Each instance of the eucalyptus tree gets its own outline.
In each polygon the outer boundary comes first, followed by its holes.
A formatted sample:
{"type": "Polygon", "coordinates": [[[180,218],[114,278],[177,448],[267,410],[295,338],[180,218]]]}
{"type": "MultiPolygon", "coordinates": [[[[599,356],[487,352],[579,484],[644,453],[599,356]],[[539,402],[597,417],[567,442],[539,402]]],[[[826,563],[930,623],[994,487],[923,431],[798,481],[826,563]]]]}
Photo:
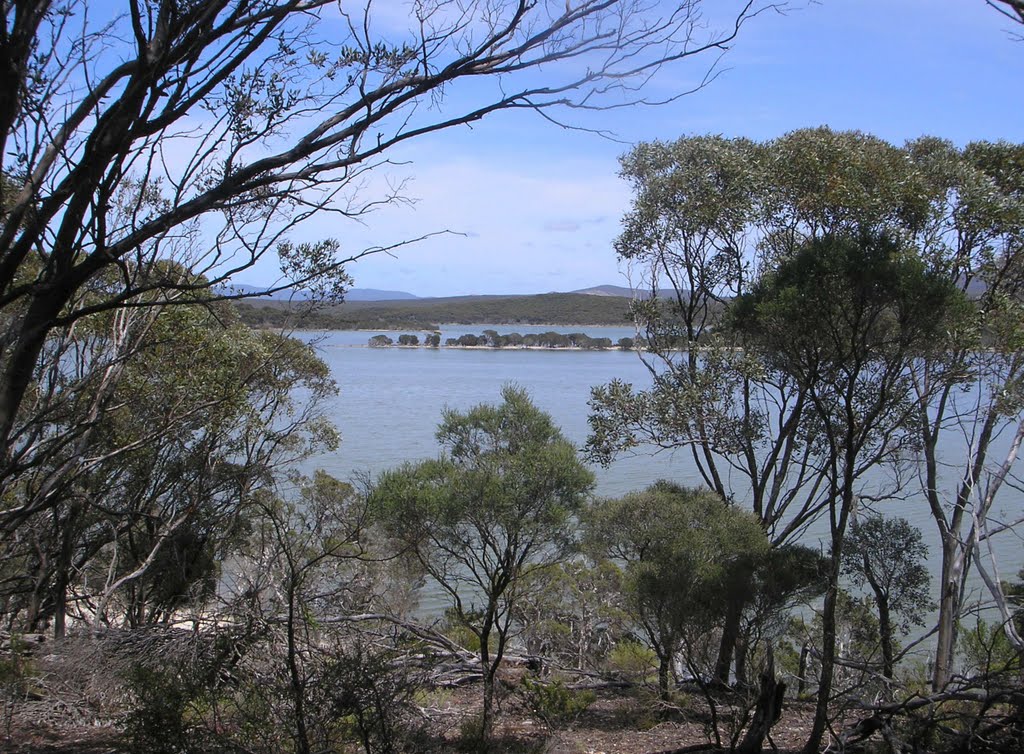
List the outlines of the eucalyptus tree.
{"type": "Polygon", "coordinates": [[[335,390],[326,366],[305,344],[273,333],[252,331],[230,320],[230,310],[199,306],[134,309],[84,318],[66,341],[63,376],[75,382],[78,401],[47,417],[45,433],[72,438],[59,454],[21,474],[8,511],[21,510],[22,519],[15,533],[3,541],[9,622],[21,613],[25,628],[52,621],[56,635],[64,634],[69,595],[99,622],[132,626],[169,619],[182,607],[202,604],[217,581],[219,564],[244,540],[254,494],[274,487],[282,469],[316,449],[334,448],[337,434],[321,414],[322,400],[335,390]],[[132,349],[119,353],[116,323],[134,314],[143,320],[119,332],[132,349]],[[99,384],[100,403],[87,389],[116,370],[116,377],[99,384]]]}
{"type": "Polygon", "coordinates": [[[863,227],[898,235],[919,220],[924,190],[904,150],[878,137],[858,131],[834,131],[826,126],[795,130],[765,144],[767,152],[769,189],[765,203],[765,232],[758,242],[763,254],[768,257],[769,267],[779,263],[811,240],[832,234],[856,232],[863,227]]]}
{"type": "Polygon", "coordinates": [[[530,655],[548,658],[558,665],[582,671],[600,666],[619,641],[631,636],[632,625],[625,603],[622,585],[622,572],[615,564],[607,561],[592,563],[579,557],[537,574],[537,584],[529,587],[530,597],[517,604],[515,620],[523,627],[519,639],[530,655]]]}
{"type": "Polygon", "coordinates": [[[940,139],[922,138],[906,146],[924,189],[920,222],[910,237],[928,264],[971,296],[977,315],[960,323],[944,352],[935,352],[915,364],[914,394],[917,400],[921,443],[920,487],[938,529],[941,561],[936,655],[932,681],[938,691],[952,680],[959,619],[962,613],[967,580],[972,568],[983,564],[976,557],[980,545],[989,535],[989,517],[999,493],[1013,478],[1013,467],[1024,432],[1024,339],[1021,305],[1024,279],[1024,146],[1005,143],[971,143],[961,150],[940,139]],[[961,453],[953,454],[943,447],[953,443],[965,446],[961,453]]]}
{"type": "MultiPolygon", "coordinates": [[[[592,390],[590,456],[607,463],[616,453],[642,445],[688,449],[705,483],[725,498],[749,504],[776,546],[793,541],[826,506],[826,468],[815,453],[817,426],[810,414],[808,387],[755,349],[740,349],[736,335],[720,324],[729,300],[746,293],[759,278],[809,240],[828,232],[855,229],[868,220],[894,221],[900,214],[889,205],[893,200],[906,205],[905,190],[882,185],[888,180],[900,185],[911,171],[896,149],[860,132],[837,132],[820,128],[796,131],[768,143],[718,137],[683,138],[675,142],[640,145],[622,159],[623,173],[633,184],[635,196],[615,249],[644,288],[667,291],[668,296],[634,303],[634,318],[646,344],[640,355],[651,375],[652,388],[640,391],[619,380],[592,390]]],[[[717,671],[719,681],[727,682],[740,621],[737,615],[725,629],[717,671]]]]}
{"type": "Polygon", "coordinates": [[[499,405],[479,405],[464,413],[446,409],[436,435],[443,452],[437,459],[406,465],[381,475],[371,491],[370,506],[374,519],[450,599],[454,616],[476,637],[483,681],[482,734],[488,735],[492,721],[496,677],[515,623],[516,608],[530,586],[540,583],[536,575],[564,561],[576,546],[576,520],[593,485],[593,476],[547,414],[535,407],[524,390],[506,385],[499,405]]]}
{"type": "Polygon", "coordinates": [[[927,547],[923,544],[921,531],[902,518],[890,518],[877,514],[871,514],[854,522],[847,545],[842,554],[842,571],[858,587],[869,586],[878,616],[878,625],[883,661],[883,675],[889,679],[894,678],[895,652],[895,634],[907,635],[913,625],[924,626],[924,612],[934,607],[929,596],[930,577],[924,562],[927,556],[927,547]]]}
{"type": "Polygon", "coordinates": [[[947,351],[946,337],[964,315],[967,301],[947,278],[928,270],[922,260],[889,236],[863,231],[857,235],[828,235],[805,245],[736,302],[730,314],[732,328],[742,335],[745,347],[755,349],[806,388],[810,417],[816,427],[815,454],[825,472],[826,515],[829,527],[829,583],[822,613],[823,648],[815,718],[805,751],[818,751],[828,720],[836,652],[836,610],[843,551],[851,517],[862,497],[887,498],[894,492],[870,477],[871,470],[887,464],[898,464],[917,443],[911,371],[916,361],[930,353],[947,351]]]}
{"type": "MultiPolygon", "coordinates": [[[[662,480],[641,492],[599,502],[590,508],[584,520],[587,547],[595,556],[623,564],[625,593],[631,614],[659,660],[659,689],[663,698],[669,698],[672,666],[693,634],[708,635],[711,629],[724,621],[735,590],[744,588],[770,546],[754,515],[729,505],[711,490],[688,489],[662,480]]],[[[692,641],[687,665],[695,675],[703,675],[699,657],[692,656],[692,641]]]]}
{"type": "Polygon", "coordinates": [[[652,387],[643,391],[618,381],[594,390],[589,450],[604,462],[618,452],[645,444],[660,448],[688,448],[707,484],[732,499],[748,501],[776,543],[790,541],[822,509],[825,469],[813,454],[818,428],[809,416],[807,389],[750,349],[738,350],[736,336],[718,323],[714,300],[749,290],[749,284],[791,257],[801,244],[830,232],[856,232],[863,227],[886,231],[920,257],[931,270],[970,295],[978,314],[951,321],[944,348],[924,354],[911,365],[916,413],[919,487],[940,532],[941,576],[934,686],[941,689],[950,679],[964,590],[985,532],[996,495],[1011,480],[1022,417],[1019,321],[1022,221],[1021,146],[1005,143],[975,143],[959,148],[938,138],[924,137],[899,148],[864,133],[803,129],[765,143],[704,137],[642,146],[623,159],[624,173],[634,182],[635,198],[616,249],[645,287],[668,288],[669,298],[636,307],[635,317],[651,346],[641,357],[650,366],[652,387]],[[721,270],[694,253],[701,248],[744,262],[744,286],[702,271],[721,270]],[[742,225],[725,237],[718,212],[742,225]],[[968,438],[961,458],[947,451],[968,438]]]}
{"type": "MultiPolygon", "coordinates": [[[[725,300],[745,291],[752,276],[751,259],[743,255],[761,215],[764,158],[758,146],[745,140],[704,137],[668,143],[641,144],[621,159],[623,176],[633,185],[635,196],[615,247],[620,258],[628,263],[633,287],[652,290],[652,297],[632,303],[638,334],[645,346],[637,352],[652,375],[653,388],[637,392],[619,380],[593,390],[591,428],[587,448],[591,457],[606,464],[618,453],[645,443],[664,448],[687,447],[705,483],[724,498],[732,496],[723,464],[738,455],[746,437],[755,446],[762,419],[752,417],[756,392],[743,387],[764,374],[760,366],[737,353],[711,349],[703,353],[692,347],[711,338],[725,300]]],[[[777,516],[759,496],[752,503],[771,530],[777,516]]],[[[746,470],[760,481],[776,467],[755,467],[746,470]]],[[[752,482],[751,488],[771,494],[771,486],[752,482]]],[[[749,453],[736,464],[740,471],[754,457],[749,453]]]]}
{"type": "MultiPolygon", "coordinates": [[[[366,498],[350,485],[317,470],[312,478],[297,477],[292,501],[286,501],[269,489],[254,495],[254,516],[249,548],[241,554],[239,571],[234,577],[228,608],[235,610],[235,616],[255,625],[250,630],[263,641],[268,668],[258,668],[242,716],[269,714],[271,719],[251,720],[254,725],[267,725],[291,739],[295,751],[306,753],[336,749],[346,737],[346,726],[338,726],[337,711],[347,696],[360,694],[359,681],[372,687],[383,680],[387,669],[359,661],[358,670],[351,667],[354,658],[346,655],[363,637],[345,636],[346,617],[365,608],[370,596],[359,578],[362,561],[368,556],[365,529],[368,520],[366,498]],[[345,677],[347,672],[362,678],[345,677]]],[[[398,709],[377,710],[391,722],[398,709]]]]}
{"type": "MultiPolygon", "coordinates": [[[[740,621],[735,640],[735,682],[741,687],[751,687],[754,683],[750,660],[777,646],[791,628],[794,611],[803,610],[822,597],[827,588],[829,560],[818,548],[797,544],[786,544],[773,547],[758,560],[752,572],[736,575],[746,579],[735,588],[723,594],[726,605],[726,620],[723,624],[723,632],[733,614],[739,613],[740,621]]],[[[720,678],[721,668],[716,668],[715,676],[720,678]]]]}
{"type": "Polygon", "coordinates": [[[183,562],[171,547],[181,536],[202,550],[214,572],[206,574],[207,586],[249,528],[254,495],[277,487],[295,463],[315,453],[337,447],[337,432],[323,413],[323,401],[337,390],[327,366],[306,343],[271,332],[254,332],[238,324],[225,326],[205,311],[178,307],[167,311],[152,339],[153,348],[143,350],[131,363],[114,397],[117,402],[104,417],[114,451],[133,444],[132,453],[116,453],[109,464],[100,465],[95,475],[114,488],[103,501],[119,522],[115,529],[124,540],[105,552],[103,588],[97,610],[99,620],[109,620],[103,609],[114,597],[129,626],[169,616],[176,605],[160,601],[173,574],[158,570],[169,562],[183,562]],[[166,430],[153,437],[156,426],[166,430]],[[142,445],[138,438],[152,437],[142,445]]]}
{"type": "Polygon", "coordinates": [[[372,580],[366,577],[365,500],[353,487],[318,471],[311,478],[295,476],[279,490],[255,490],[250,506],[251,524],[242,538],[246,543],[232,554],[232,572],[223,574],[218,588],[219,608],[210,621],[197,620],[195,631],[146,631],[137,635],[115,634],[134,643],[132,651],[114,654],[115,673],[128,676],[129,700],[128,744],[136,751],[184,751],[317,752],[350,750],[358,733],[366,751],[393,751],[418,673],[396,659],[387,631],[365,616],[372,580]],[[147,651],[147,636],[159,642],[147,651]]]}

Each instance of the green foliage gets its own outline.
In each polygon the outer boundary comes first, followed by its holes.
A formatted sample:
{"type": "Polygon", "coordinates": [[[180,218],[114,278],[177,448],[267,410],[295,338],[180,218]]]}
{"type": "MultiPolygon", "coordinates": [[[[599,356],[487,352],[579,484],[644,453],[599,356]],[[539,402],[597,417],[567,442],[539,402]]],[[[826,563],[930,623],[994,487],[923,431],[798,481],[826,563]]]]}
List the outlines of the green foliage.
{"type": "Polygon", "coordinates": [[[776,663],[792,675],[797,675],[797,652],[783,638],[791,627],[792,613],[811,604],[825,593],[828,587],[829,561],[817,548],[793,544],[787,544],[772,548],[765,556],[759,559],[750,575],[750,583],[745,591],[737,645],[735,674],[738,684],[752,684],[756,682],[756,673],[750,665],[757,665],[757,658],[764,658],[769,649],[774,650],[776,663]],[[787,668],[787,658],[794,660],[787,668]]]}
{"type": "MultiPolygon", "coordinates": [[[[882,686],[877,682],[878,672],[881,668],[880,632],[872,601],[866,597],[856,597],[841,589],[837,596],[835,613],[837,656],[845,662],[835,669],[835,684],[838,689],[869,689],[881,692],[882,686]]],[[[800,620],[795,626],[798,644],[808,640],[817,649],[808,669],[808,675],[820,677],[821,668],[820,657],[824,642],[823,631],[823,615],[819,613],[815,616],[809,628],[800,620]]]]}
{"type": "MultiPolygon", "coordinates": [[[[764,410],[742,400],[744,385],[772,384],[787,386],[786,378],[768,371],[762,359],[755,353],[738,349],[715,347],[723,344],[715,343],[698,353],[690,351],[696,361],[692,365],[678,366],[658,376],[650,389],[637,391],[632,384],[617,380],[592,388],[590,403],[590,433],[586,446],[589,459],[608,465],[619,452],[644,446],[673,448],[683,437],[697,438],[715,452],[724,455],[736,453],[749,446],[755,454],[768,451],[769,432],[773,428],[764,410]]],[[[663,347],[655,342],[650,347],[656,358],[675,359],[683,354],[673,345],[663,347]]],[[[768,526],[780,520],[781,512],[767,502],[761,506],[768,526]]]]}
{"type": "Polygon", "coordinates": [[[410,733],[407,729],[409,708],[420,685],[419,675],[402,666],[400,655],[380,648],[372,648],[358,640],[338,654],[328,666],[321,681],[331,705],[333,714],[348,722],[366,754],[391,754],[405,750],[405,743],[410,733]]]}
{"type": "Polygon", "coordinates": [[[965,299],[949,280],[928,270],[923,262],[892,237],[864,231],[856,235],[827,236],[806,244],[757,284],[750,294],[738,298],[730,311],[729,325],[763,350],[787,372],[807,385],[821,383],[837,390],[871,366],[867,362],[898,358],[904,361],[944,348],[944,337],[954,321],[965,314],[965,299]]]}
{"type": "Polygon", "coordinates": [[[1024,635],[1024,567],[1016,574],[1016,581],[1012,582],[1003,582],[1001,586],[1006,597],[1008,605],[1012,607],[1012,617],[1016,630],[1019,635],[1024,635]]]}
{"type": "Polygon", "coordinates": [[[481,617],[478,613],[472,613],[467,616],[468,620],[464,620],[456,610],[452,608],[445,609],[444,617],[438,627],[440,632],[456,644],[469,652],[478,653],[481,647],[479,635],[472,630],[471,626],[478,622],[481,617]]]}
{"type": "Polygon", "coordinates": [[[612,347],[611,339],[605,337],[591,338],[583,333],[574,333],[564,334],[552,331],[522,335],[518,333],[500,334],[493,330],[486,330],[479,335],[468,333],[455,338],[448,338],[445,345],[452,346],[471,347],[484,346],[495,348],[578,348],[584,350],[605,350],[612,347]]]}
{"type": "Polygon", "coordinates": [[[837,622],[840,627],[840,643],[846,648],[842,656],[852,661],[866,663],[877,663],[879,655],[879,643],[880,639],[878,621],[874,614],[870,600],[866,598],[858,598],[841,589],[839,596],[837,611],[837,622]]]}
{"type": "Polygon", "coordinates": [[[628,299],[615,297],[565,293],[551,293],[527,296],[510,296],[462,297],[438,299],[420,299],[382,303],[378,302],[347,302],[335,310],[340,316],[367,321],[387,321],[393,318],[418,323],[416,329],[435,329],[428,326],[437,322],[462,323],[495,322],[515,324],[602,325],[617,325],[628,324],[628,299]]]}
{"type": "Polygon", "coordinates": [[[605,562],[590,565],[581,559],[574,559],[550,568],[534,572],[523,587],[523,599],[517,602],[514,619],[521,627],[518,638],[529,654],[552,659],[562,666],[584,669],[598,666],[608,652],[626,632],[629,618],[622,598],[622,573],[613,563],[605,562]]]}
{"type": "Polygon", "coordinates": [[[437,576],[461,580],[466,577],[446,571],[443,565],[463,555],[447,550],[455,543],[481,548],[479,553],[466,552],[464,557],[477,557],[510,575],[529,569],[532,557],[557,562],[573,540],[572,516],[579,512],[594,479],[577,458],[573,445],[565,440],[546,414],[535,408],[524,391],[507,386],[502,393],[504,401],[500,406],[479,405],[465,414],[447,409],[436,436],[446,452],[437,459],[382,474],[373,491],[373,507],[379,522],[394,536],[411,545],[437,576]],[[520,563],[502,563],[507,547],[518,551],[520,563]],[[548,547],[555,547],[556,558],[546,557],[548,547]]]}
{"type": "MultiPolygon", "coordinates": [[[[668,694],[667,670],[690,632],[706,635],[723,620],[729,592],[743,587],[738,573],[748,573],[757,561],[767,553],[769,544],[755,517],[732,506],[710,491],[687,489],[661,480],[642,492],[600,502],[589,510],[583,522],[588,550],[598,556],[625,563],[625,584],[629,608],[659,659],[661,693],[668,694]]],[[[696,656],[687,658],[696,663],[696,656]]]]}
{"type": "Polygon", "coordinates": [[[522,695],[527,708],[551,729],[558,729],[572,725],[578,718],[597,698],[593,691],[575,691],[566,687],[561,680],[545,682],[524,676],[522,683],[522,695]]]}
{"type": "Polygon", "coordinates": [[[860,228],[880,229],[913,223],[919,218],[912,212],[920,206],[920,184],[913,180],[913,167],[902,150],[877,137],[857,131],[838,132],[825,127],[794,130],[768,144],[770,193],[766,197],[765,209],[774,227],[781,230],[771,235],[773,248],[781,257],[793,250],[793,238],[780,231],[788,226],[809,230],[816,235],[854,231],[860,228]]]}
{"type": "Polygon", "coordinates": [[[895,619],[892,629],[906,636],[913,625],[924,625],[924,613],[934,607],[930,597],[930,576],[925,564],[928,548],[923,542],[921,531],[902,518],[887,518],[877,514],[869,514],[853,525],[843,553],[843,572],[857,586],[870,588],[877,604],[895,619]]]}
{"type": "MultiPolygon", "coordinates": [[[[906,286],[914,265],[925,265],[932,280],[877,321],[877,332],[891,332],[900,309],[926,311],[930,294],[943,298],[942,286],[967,287],[983,280],[990,290],[1019,289],[1019,263],[1009,259],[1019,245],[1022,192],[1012,167],[1023,149],[1018,145],[978,143],[960,150],[949,142],[926,137],[899,148],[861,132],[836,132],[824,127],[798,130],[767,142],[709,136],[640,144],[621,159],[623,175],[633,184],[634,199],[615,250],[630,263],[634,279],[671,287],[669,297],[634,303],[634,318],[654,357],[665,364],[649,390],[618,382],[594,389],[588,453],[607,464],[618,453],[645,444],[660,448],[697,446],[695,459],[705,478],[722,485],[721,495],[750,501],[775,542],[794,535],[819,501],[802,497],[800,486],[814,491],[819,468],[804,453],[815,438],[804,388],[779,368],[786,362],[766,359],[720,327],[719,317],[729,297],[750,295],[752,286],[775,278],[780,265],[823,238],[856,237],[863,232],[899,240],[900,252],[871,274],[885,287],[906,286]],[[709,341],[709,350],[679,349],[680,342],[709,341]],[[764,406],[782,407],[778,422],[764,406]],[[734,479],[727,483],[726,462],[734,479]]],[[[826,315],[832,302],[853,304],[854,277],[847,275],[846,291],[834,287],[842,278],[822,275],[800,300],[790,298],[785,316],[775,317],[775,351],[791,342],[785,325],[807,323],[807,341],[823,334],[832,323],[826,315]]],[[[961,299],[930,324],[937,339],[929,356],[948,354],[948,346],[971,341],[977,326],[971,306],[961,299]]],[[[961,380],[964,369],[949,367],[941,379],[961,380]]],[[[1000,320],[1013,327],[1021,318],[1008,315],[1000,320]]]]}
{"type": "Polygon", "coordinates": [[[647,680],[657,667],[657,658],[655,652],[641,642],[629,639],[625,639],[616,643],[608,655],[606,663],[609,670],[624,677],[628,680],[635,683],[641,683],[647,680]]]}
{"type": "Polygon", "coordinates": [[[18,636],[10,636],[8,647],[4,650],[0,650],[0,700],[3,706],[2,719],[5,739],[10,740],[15,708],[29,694],[34,674],[34,667],[25,650],[24,644],[18,636]]]}
{"type": "Polygon", "coordinates": [[[399,330],[420,329],[429,330],[436,329],[437,323],[404,318],[399,315],[367,319],[349,316],[341,316],[320,305],[314,306],[275,301],[254,302],[238,301],[232,303],[232,308],[242,323],[249,327],[279,330],[371,330],[378,329],[399,330]]]}
{"type": "Polygon", "coordinates": [[[800,663],[802,646],[798,646],[798,642],[793,642],[794,638],[802,638],[802,633],[798,627],[791,624],[789,632],[773,644],[772,649],[776,666],[783,677],[796,678],[800,676],[800,663]]]}
{"type": "Polygon", "coordinates": [[[202,754],[243,750],[268,754],[303,750],[330,752],[349,751],[352,744],[360,746],[366,754],[388,754],[417,750],[413,742],[419,733],[410,707],[422,686],[424,669],[407,665],[403,651],[368,644],[364,636],[346,635],[317,626],[310,613],[318,608],[316,600],[306,599],[302,631],[305,638],[296,658],[289,651],[287,634],[252,636],[242,644],[227,636],[228,644],[212,656],[200,645],[198,654],[171,662],[164,659],[139,661],[126,675],[125,682],[131,704],[121,724],[130,751],[164,754],[202,754]]]}
{"type": "Polygon", "coordinates": [[[986,622],[979,617],[971,628],[962,630],[959,637],[960,653],[963,658],[966,672],[991,681],[1001,675],[1012,677],[1018,674],[1022,666],[1022,655],[1015,650],[1006,635],[1003,626],[997,622],[986,622]]]}
{"type": "Polygon", "coordinates": [[[828,560],[817,548],[795,544],[773,547],[759,563],[753,575],[752,598],[747,605],[753,615],[772,615],[800,603],[809,603],[824,593],[828,584],[828,560]]]}
{"type": "MultiPolygon", "coordinates": [[[[587,452],[602,464],[636,447],[691,448],[700,473],[725,497],[750,503],[775,544],[793,540],[815,516],[828,512],[833,535],[832,572],[837,573],[846,525],[867,468],[903,464],[912,452],[923,452],[922,492],[945,535],[935,687],[945,687],[951,678],[952,638],[971,556],[964,548],[978,486],[1000,477],[989,439],[1016,425],[1024,405],[1021,312],[1024,199],[1020,169],[1024,146],[1001,142],[958,145],[929,136],[898,147],[865,133],[800,129],[765,143],[706,136],[639,145],[622,159],[624,176],[633,183],[634,199],[616,247],[640,287],[670,286],[670,297],[634,305],[636,326],[646,337],[654,384],[642,390],[620,381],[593,389],[587,452]],[[951,462],[936,455],[949,432],[974,438],[955,473],[933,473],[951,462]],[[718,318],[732,296],[729,329],[718,318]]],[[[871,494],[884,498],[906,477],[892,475],[896,482],[871,494]]],[[[823,730],[825,704],[819,705],[815,728],[823,730]]],[[[835,610],[835,592],[828,591],[826,613],[835,610]]]]}
{"type": "Polygon", "coordinates": [[[270,332],[255,332],[235,322],[223,305],[183,304],[88,316],[52,339],[67,367],[59,379],[60,408],[45,415],[38,429],[57,443],[4,494],[38,511],[22,524],[34,533],[32,552],[20,552],[17,539],[3,547],[4,560],[23,558],[22,570],[36,585],[29,590],[19,587],[8,604],[12,617],[20,612],[31,628],[52,620],[57,635],[63,634],[68,593],[74,589],[94,600],[104,619],[130,626],[155,623],[205,604],[219,580],[221,564],[242,545],[250,530],[250,506],[257,491],[266,488],[282,465],[293,463],[314,451],[334,449],[338,434],[320,412],[320,401],[336,390],[328,368],[305,343],[270,332]]]}
{"type": "Polygon", "coordinates": [[[464,717],[460,722],[457,749],[470,754],[485,754],[491,750],[488,740],[487,727],[488,723],[483,713],[473,713],[464,717]]]}
{"type": "Polygon", "coordinates": [[[193,676],[190,668],[158,669],[137,664],[129,672],[126,680],[129,693],[133,696],[134,702],[122,724],[130,751],[142,754],[149,752],[156,754],[189,754],[193,752],[231,751],[225,743],[218,743],[207,728],[204,714],[208,709],[212,689],[207,687],[204,678],[193,676]]]}
{"type": "Polygon", "coordinates": [[[484,725],[489,727],[496,672],[501,662],[516,605],[531,574],[561,562],[575,545],[576,519],[593,484],[593,474],[579,461],[574,446],[563,437],[548,415],[534,406],[523,389],[505,386],[501,405],[480,405],[464,413],[446,409],[436,435],[443,451],[437,459],[406,465],[380,475],[370,494],[369,507],[375,522],[450,596],[453,613],[461,624],[477,636],[484,683],[484,725]]]}
{"type": "Polygon", "coordinates": [[[267,484],[276,464],[300,458],[317,449],[333,449],[338,439],[333,427],[317,414],[317,401],[336,390],[326,365],[303,343],[271,333],[254,333],[240,326],[221,330],[205,312],[176,307],[157,318],[152,331],[153,345],[135,356],[115,394],[125,408],[107,415],[101,436],[111,450],[147,437],[155,427],[176,419],[176,432],[126,454],[96,475],[96,485],[120,484],[124,500],[134,505],[125,515],[139,518],[124,552],[131,558],[119,567],[129,571],[145,560],[156,544],[161,544],[148,575],[132,583],[138,607],[145,603],[147,622],[187,604],[199,604],[211,593],[225,554],[238,546],[250,529],[244,509],[250,501],[240,490],[252,492],[267,484]],[[305,390],[304,404],[293,403],[294,391],[305,390]],[[186,510],[191,513],[185,521],[175,520],[186,510]]]}

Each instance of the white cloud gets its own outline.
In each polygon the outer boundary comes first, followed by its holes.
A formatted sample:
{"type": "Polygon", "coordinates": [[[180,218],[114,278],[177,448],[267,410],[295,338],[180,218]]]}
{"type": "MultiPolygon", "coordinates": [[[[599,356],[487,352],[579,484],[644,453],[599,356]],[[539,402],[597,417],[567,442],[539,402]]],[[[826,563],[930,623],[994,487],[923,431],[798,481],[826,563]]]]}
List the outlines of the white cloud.
{"type": "MultiPolygon", "coordinates": [[[[416,201],[410,206],[387,206],[364,218],[365,224],[339,225],[339,218],[325,215],[308,223],[302,233],[311,237],[334,235],[350,253],[365,246],[386,245],[440,231],[450,231],[387,255],[368,257],[350,268],[358,286],[400,288],[421,295],[480,293],[537,292],[539,281],[556,272],[565,282],[557,288],[568,290],[606,282],[617,282],[619,278],[611,244],[618,227],[605,219],[621,216],[629,202],[629,188],[615,177],[615,161],[568,159],[558,161],[512,162],[499,155],[490,160],[462,158],[447,162],[422,162],[401,169],[410,180],[407,191],[416,201]]],[[[364,191],[381,190],[397,176],[375,175],[364,191]]]]}
{"type": "Polygon", "coordinates": [[[581,227],[580,223],[572,220],[556,220],[552,221],[549,221],[544,224],[543,229],[548,232],[573,232],[578,231],[581,227]]]}

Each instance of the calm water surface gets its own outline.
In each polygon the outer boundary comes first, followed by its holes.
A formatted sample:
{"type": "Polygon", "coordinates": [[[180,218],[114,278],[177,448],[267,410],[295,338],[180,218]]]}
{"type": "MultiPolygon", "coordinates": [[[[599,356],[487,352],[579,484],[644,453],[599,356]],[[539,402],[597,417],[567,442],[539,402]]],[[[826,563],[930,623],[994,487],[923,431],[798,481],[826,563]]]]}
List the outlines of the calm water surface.
{"type": "MultiPolygon", "coordinates": [[[[320,354],[330,366],[342,392],[327,408],[343,438],[338,452],[313,459],[313,464],[342,479],[364,472],[374,474],[398,464],[436,456],[438,448],[434,435],[443,407],[465,410],[479,403],[498,403],[502,386],[510,382],[527,389],[536,405],[551,414],[567,438],[580,447],[586,442],[589,390],[616,377],[646,387],[650,377],[635,353],[616,351],[430,349],[426,348],[365,348],[368,338],[380,331],[304,334],[307,339],[315,339],[320,354]]],[[[700,477],[686,451],[636,455],[615,461],[608,469],[595,468],[598,495],[617,496],[664,478],[688,485],[701,484],[700,477]]],[[[489,328],[502,332],[584,331],[592,337],[609,337],[614,341],[634,334],[626,328],[565,328],[488,325],[461,325],[443,329],[442,339],[489,328]]],[[[884,513],[903,516],[923,531],[932,554],[938,551],[935,526],[922,499],[912,498],[887,505],[884,513]]],[[[1012,577],[1024,562],[1024,549],[1016,535],[1002,535],[997,546],[1002,578],[1012,577]]],[[[1007,488],[996,508],[1006,521],[1024,516],[1024,494],[1007,488]]],[[[813,545],[827,538],[827,523],[809,528],[804,543],[813,545]]],[[[938,557],[931,558],[932,571],[936,571],[938,557]]],[[[397,340],[398,333],[387,333],[397,340]]]]}
{"type": "MultiPolygon", "coordinates": [[[[650,378],[634,352],[602,351],[491,349],[361,348],[373,332],[326,333],[316,344],[342,390],[329,407],[329,412],[342,434],[342,444],[337,454],[316,458],[316,464],[334,475],[344,478],[355,472],[376,473],[402,462],[436,456],[438,448],[434,435],[444,407],[465,410],[479,403],[499,403],[502,385],[511,382],[526,389],[538,407],[550,413],[567,438],[579,447],[586,443],[589,388],[617,377],[647,385],[650,378]]],[[[647,455],[622,459],[607,470],[595,469],[598,477],[597,494],[612,496],[643,487],[659,478],[671,478],[690,485],[699,483],[699,476],[683,454],[662,454],[653,459],[647,455]]],[[[623,337],[632,332],[623,328],[589,329],[592,337],[623,337]]],[[[453,328],[456,334],[481,332],[488,324],[453,328]]],[[[515,328],[520,333],[549,330],[554,328],[515,328]]],[[[491,325],[502,334],[513,330],[491,325]]]]}

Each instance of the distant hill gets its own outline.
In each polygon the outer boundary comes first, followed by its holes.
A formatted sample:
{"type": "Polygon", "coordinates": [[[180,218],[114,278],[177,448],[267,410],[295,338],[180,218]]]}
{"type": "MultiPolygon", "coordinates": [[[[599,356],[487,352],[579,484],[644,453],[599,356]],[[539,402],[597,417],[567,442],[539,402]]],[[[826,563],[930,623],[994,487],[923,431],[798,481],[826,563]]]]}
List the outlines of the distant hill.
{"type": "Polygon", "coordinates": [[[258,297],[258,300],[269,300],[280,301],[297,300],[304,301],[308,300],[308,295],[305,291],[281,290],[269,295],[265,295],[266,287],[235,283],[213,286],[213,292],[218,295],[238,295],[250,297],[258,297]]]}
{"type": "Polygon", "coordinates": [[[572,291],[572,293],[597,296],[607,296],[629,298],[633,298],[633,290],[627,287],[612,285],[601,285],[572,291]]]}
{"type": "Polygon", "coordinates": [[[402,291],[383,290],[368,288],[352,288],[345,293],[345,301],[384,301],[417,299],[419,297],[413,294],[402,291]]]}
{"type": "Polygon", "coordinates": [[[309,303],[257,299],[236,304],[243,321],[254,326],[290,326],[320,329],[435,329],[440,324],[474,324],[478,323],[575,326],[586,325],[631,325],[627,300],[621,297],[588,295],[575,293],[550,293],[528,296],[466,296],[442,298],[416,298],[386,301],[369,301],[349,300],[337,305],[313,306],[309,303]]]}
{"type": "MultiPolygon", "coordinates": [[[[635,296],[633,290],[625,286],[601,285],[566,293],[551,293],[531,295],[487,295],[423,298],[407,292],[356,288],[350,290],[341,304],[316,303],[299,293],[290,299],[284,291],[269,297],[258,297],[260,289],[254,286],[238,285],[230,288],[221,287],[218,292],[257,296],[234,303],[244,323],[257,327],[286,327],[323,330],[432,330],[443,324],[470,325],[475,324],[577,326],[629,326],[633,324],[629,311],[629,300],[635,296]]],[[[968,294],[975,296],[984,289],[975,282],[968,289],[968,294]]],[[[658,296],[674,296],[676,292],[661,290],[658,296]]]]}
{"type": "MultiPolygon", "coordinates": [[[[571,292],[577,294],[597,296],[605,296],[625,298],[631,299],[636,298],[643,300],[650,298],[651,294],[650,290],[635,290],[628,287],[613,285],[601,285],[578,290],[571,292]]],[[[675,297],[675,291],[671,289],[659,291],[659,298],[675,297]]]]}
{"type": "MultiPolygon", "coordinates": [[[[348,302],[422,300],[430,300],[435,301],[447,299],[484,298],[510,298],[523,296],[510,294],[445,297],[421,297],[409,292],[358,287],[347,290],[344,299],[348,302]]],[[[260,295],[266,288],[245,284],[218,285],[216,291],[225,295],[240,294],[246,296],[252,296],[264,301],[309,301],[310,297],[308,291],[296,290],[282,290],[266,296],[260,295]]],[[[637,297],[646,299],[650,295],[649,291],[635,291],[629,287],[616,285],[600,285],[567,292],[574,294],[632,299],[637,297]]],[[[535,294],[540,295],[566,294],[562,292],[552,292],[552,294],[535,294]]]]}
{"type": "MultiPolygon", "coordinates": [[[[310,297],[307,291],[289,289],[276,292],[268,296],[259,295],[267,289],[245,284],[220,285],[215,289],[218,294],[229,295],[235,294],[258,297],[262,300],[285,301],[293,300],[298,301],[309,301],[310,297]]],[[[368,288],[352,288],[346,292],[345,299],[351,301],[381,301],[417,299],[416,295],[402,291],[383,290],[368,288]]]]}

